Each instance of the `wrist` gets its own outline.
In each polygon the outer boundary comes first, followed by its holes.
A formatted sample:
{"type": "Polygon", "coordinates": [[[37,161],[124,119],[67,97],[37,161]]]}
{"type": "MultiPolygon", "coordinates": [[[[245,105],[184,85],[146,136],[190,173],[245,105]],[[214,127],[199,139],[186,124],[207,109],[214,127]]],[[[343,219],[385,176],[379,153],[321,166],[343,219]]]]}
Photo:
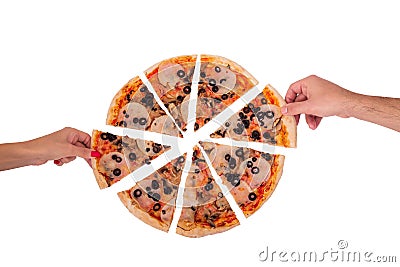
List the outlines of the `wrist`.
{"type": "Polygon", "coordinates": [[[349,91],[346,90],[346,91],[343,98],[342,104],[343,104],[341,109],[337,115],[338,116],[343,118],[347,118],[354,117],[355,115],[355,111],[357,108],[359,101],[359,99],[360,95],[356,93],[349,91]]]}
{"type": "Polygon", "coordinates": [[[23,148],[24,158],[26,158],[27,164],[28,165],[38,165],[42,163],[47,161],[47,160],[44,155],[42,147],[37,139],[34,140],[30,140],[30,141],[23,142],[23,148]]]}

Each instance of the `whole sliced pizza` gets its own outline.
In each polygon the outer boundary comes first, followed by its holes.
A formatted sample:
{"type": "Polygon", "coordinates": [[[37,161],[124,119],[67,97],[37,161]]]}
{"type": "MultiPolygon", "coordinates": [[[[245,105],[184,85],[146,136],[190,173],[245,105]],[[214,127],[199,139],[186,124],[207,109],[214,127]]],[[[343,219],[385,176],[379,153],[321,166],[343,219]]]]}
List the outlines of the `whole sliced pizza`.
{"type": "Polygon", "coordinates": [[[130,80],[116,93],[108,110],[106,122],[108,131],[93,130],[92,147],[100,156],[91,160],[97,183],[101,189],[109,187],[124,179],[124,189],[117,194],[120,200],[133,215],[154,228],[167,232],[173,227],[178,234],[189,237],[201,237],[226,231],[240,224],[240,217],[246,218],[255,213],[268,200],[281,178],[285,156],[273,152],[277,145],[282,150],[296,147],[296,123],[293,116],[285,116],[279,110],[286,102],[270,84],[261,89],[257,87],[258,81],[240,65],[226,58],[210,55],[185,55],[161,61],[130,80]]]}

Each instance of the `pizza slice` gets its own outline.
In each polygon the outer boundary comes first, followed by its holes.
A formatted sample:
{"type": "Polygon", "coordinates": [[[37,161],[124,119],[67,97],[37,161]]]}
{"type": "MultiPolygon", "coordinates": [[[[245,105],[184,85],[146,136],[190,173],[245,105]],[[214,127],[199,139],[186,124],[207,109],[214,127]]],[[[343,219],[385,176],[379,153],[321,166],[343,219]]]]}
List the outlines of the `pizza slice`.
{"type": "Polygon", "coordinates": [[[173,121],[158,104],[155,99],[154,96],[143,83],[139,77],[135,77],[122,87],[118,93],[114,97],[109,108],[108,114],[106,122],[109,125],[134,129],[139,130],[145,130],[173,136],[180,136],[180,133],[173,121]]]}
{"type": "Polygon", "coordinates": [[[97,151],[102,155],[98,158],[92,158],[92,167],[98,184],[101,189],[108,187],[117,182],[140,167],[146,164],[150,164],[150,161],[170,149],[170,147],[150,141],[139,139],[130,138],[127,136],[119,136],[106,132],[94,130],[92,134],[92,139],[91,148],[97,151]]]}
{"type": "Polygon", "coordinates": [[[193,152],[191,169],[186,181],[185,189],[183,197],[183,208],[178,222],[177,233],[189,237],[200,237],[225,231],[239,225],[239,222],[223,194],[213,178],[203,157],[198,147],[195,147],[193,152]]]}
{"type": "Polygon", "coordinates": [[[297,128],[294,116],[290,116],[282,115],[280,107],[285,105],[285,101],[273,87],[268,84],[261,93],[247,105],[228,119],[222,126],[209,136],[216,138],[223,138],[225,137],[240,141],[249,141],[265,143],[273,145],[288,147],[296,147],[297,132],[297,128]]]}
{"type": "Polygon", "coordinates": [[[231,104],[246,93],[250,89],[254,87],[258,82],[254,77],[238,64],[225,58],[217,56],[205,55],[201,55],[200,79],[199,80],[195,130],[196,130],[205,125],[209,121],[224,110],[231,104]]]}
{"type": "Polygon", "coordinates": [[[140,181],[133,188],[118,193],[119,198],[132,214],[147,224],[163,231],[167,232],[170,227],[175,209],[177,193],[182,173],[186,158],[186,153],[162,167],[152,174],[140,181]]]}
{"type": "Polygon", "coordinates": [[[207,142],[200,143],[209,157],[218,175],[220,176],[223,183],[228,189],[247,218],[260,208],[269,198],[275,189],[282,174],[284,160],[284,156],[264,153],[248,148],[229,146],[207,142]]]}
{"type": "Polygon", "coordinates": [[[145,74],[150,83],[159,97],[174,119],[177,125],[184,131],[186,131],[186,126],[188,118],[188,105],[190,98],[191,89],[196,61],[196,55],[189,55],[187,56],[181,56],[168,59],[156,64],[145,71],[145,74]]]}

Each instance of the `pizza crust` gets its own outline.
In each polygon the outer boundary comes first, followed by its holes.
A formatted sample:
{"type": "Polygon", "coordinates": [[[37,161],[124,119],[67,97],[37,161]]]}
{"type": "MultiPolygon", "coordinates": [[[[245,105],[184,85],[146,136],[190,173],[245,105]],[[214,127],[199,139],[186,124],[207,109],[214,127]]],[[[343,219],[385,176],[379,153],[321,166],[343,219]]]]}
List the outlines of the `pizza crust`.
{"type": "Polygon", "coordinates": [[[103,189],[108,187],[109,186],[106,181],[105,176],[99,172],[97,167],[98,165],[98,159],[96,158],[92,158],[91,161],[93,168],[93,172],[95,176],[95,177],[100,189],[103,189]]]}
{"type": "MultiPolygon", "coordinates": [[[[282,143],[286,147],[296,148],[297,144],[297,126],[296,121],[294,116],[283,115],[281,119],[283,136],[280,133],[278,143],[282,143]]],[[[287,104],[283,97],[279,94],[275,88],[268,84],[264,89],[263,93],[267,100],[273,104],[282,107],[287,104]]]]}
{"type": "Polygon", "coordinates": [[[120,199],[127,209],[136,217],[147,224],[157,229],[161,230],[165,232],[168,232],[170,225],[168,225],[153,217],[139,207],[138,206],[137,204],[132,201],[128,191],[124,191],[123,192],[119,192],[118,195],[120,199]]]}
{"type": "MultiPolygon", "coordinates": [[[[267,184],[263,187],[268,187],[268,190],[263,192],[262,199],[258,201],[257,205],[252,208],[248,210],[244,210],[242,209],[245,216],[247,218],[251,215],[255,213],[270,197],[274,191],[282,175],[285,157],[282,155],[275,155],[274,163],[271,167],[271,169],[275,167],[274,171],[269,178],[268,177],[267,184]]],[[[248,205],[251,206],[253,205],[248,205]]]]}
{"type": "Polygon", "coordinates": [[[120,109],[129,102],[125,103],[124,102],[127,94],[131,92],[131,94],[135,94],[138,89],[143,85],[143,83],[140,78],[137,76],[127,82],[117,93],[112,100],[108,110],[107,115],[106,124],[109,125],[114,125],[115,121],[116,119],[117,121],[120,111],[120,109]]]}
{"type": "Polygon", "coordinates": [[[236,226],[240,225],[239,221],[237,219],[231,223],[227,225],[217,227],[213,228],[206,228],[198,226],[198,225],[194,228],[189,230],[185,230],[178,225],[177,230],[176,228],[176,233],[182,235],[186,237],[196,238],[214,234],[220,233],[228,230],[236,226]]]}
{"type": "MultiPolygon", "coordinates": [[[[98,163],[99,159],[97,158],[91,158],[91,161],[93,172],[95,176],[97,182],[101,190],[102,189],[109,187],[108,186],[105,176],[99,172],[98,167],[98,163]]],[[[93,130],[92,134],[91,143],[91,147],[92,149],[96,149],[97,145],[97,141],[99,137],[99,132],[95,130],[93,130]]]]}

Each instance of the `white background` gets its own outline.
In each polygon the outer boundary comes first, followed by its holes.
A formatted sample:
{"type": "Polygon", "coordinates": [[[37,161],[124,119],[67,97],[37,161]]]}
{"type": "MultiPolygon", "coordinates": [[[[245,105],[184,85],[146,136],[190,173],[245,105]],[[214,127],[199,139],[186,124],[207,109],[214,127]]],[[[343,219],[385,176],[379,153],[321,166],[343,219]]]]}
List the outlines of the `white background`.
{"type": "MultiPolygon", "coordinates": [[[[108,106],[114,94],[132,77],[160,60],[183,54],[209,53],[224,56],[238,62],[257,78],[262,86],[270,82],[283,96],[291,83],[310,74],[317,74],[359,93],[400,97],[398,84],[400,52],[398,3],[393,1],[168,1],[91,1],[0,1],[0,143],[28,140],[70,126],[89,132],[104,125],[108,106]]],[[[302,120],[298,128],[298,148],[287,153],[283,177],[271,199],[254,215],[243,224],[225,233],[200,239],[189,239],[173,234],[165,234],[146,225],[129,213],[112,190],[99,190],[90,168],[81,159],[60,168],[51,163],[38,167],[26,167],[0,173],[0,266],[137,266],[142,263],[157,266],[178,263],[188,266],[220,265],[235,266],[268,265],[258,260],[258,254],[268,246],[270,250],[311,251],[335,250],[339,239],[347,240],[351,251],[371,251],[378,255],[396,255],[400,262],[399,199],[399,133],[354,119],[327,118],[322,121],[319,129],[311,132],[302,120]]]]}

